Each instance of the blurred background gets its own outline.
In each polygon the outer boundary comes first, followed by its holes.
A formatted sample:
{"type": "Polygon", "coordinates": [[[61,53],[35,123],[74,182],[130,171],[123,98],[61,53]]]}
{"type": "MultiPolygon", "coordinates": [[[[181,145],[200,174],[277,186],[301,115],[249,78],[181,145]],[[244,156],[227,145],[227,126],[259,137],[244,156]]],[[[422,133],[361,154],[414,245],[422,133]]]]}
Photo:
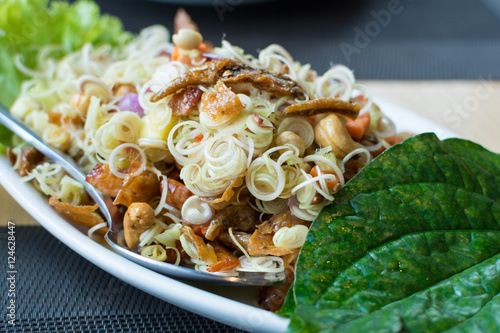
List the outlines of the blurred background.
{"type": "Polygon", "coordinates": [[[126,29],[136,32],[150,24],[164,24],[172,31],[172,21],[178,7],[183,6],[198,25],[205,38],[218,46],[224,35],[227,40],[253,54],[270,44],[277,43],[285,47],[295,59],[310,64],[321,73],[328,69],[332,63],[342,63],[353,69],[357,78],[366,79],[476,79],[481,76],[500,79],[500,1],[494,0],[314,0],[169,0],[156,2],[136,0],[98,0],[103,12],[115,15],[122,19],[126,29]],[[201,2],[204,6],[188,5],[201,2]]]}
{"type": "Polygon", "coordinates": [[[343,64],[352,69],[357,79],[369,86],[375,96],[417,113],[437,123],[435,132],[444,127],[455,132],[458,136],[472,140],[495,152],[500,152],[500,134],[497,129],[500,119],[500,1],[494,0],[161,0],[154,1],[138,0],[97,0],[103,11],[121,18],[126,29],[136,32],[152,24],[163,24],[173,31],[173,18],[179,6],[185,8],[199,27],[206,40],[218,46],[223,37],[253,55],[270,44],[276,43],[285,47],[295,59],[303,63],[309,63],[320,75],[334,64],[343,64]]]}

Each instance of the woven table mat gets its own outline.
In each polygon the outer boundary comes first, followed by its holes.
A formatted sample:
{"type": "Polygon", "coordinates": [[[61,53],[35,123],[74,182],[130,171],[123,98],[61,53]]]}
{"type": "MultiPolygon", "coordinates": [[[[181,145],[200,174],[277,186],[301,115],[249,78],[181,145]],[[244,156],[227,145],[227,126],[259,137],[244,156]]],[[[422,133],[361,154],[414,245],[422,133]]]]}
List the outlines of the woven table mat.
{"type": "MultiPolygon", "coordinates": [[[[183,6],[198,25],[205,39],[219,45],[223,37],[254,55],[259,50],[274,43],[284,46],[297,61],[311,64],[320,74],[334,64],[340,63],[352,68],[358,79],[472,79],[485,78],[500,79],[500,5],[498,0],[363,0],[293,0],[267,1],[251,5],[244,5],[251,0],[213,0],[206,6],[183,6]]],[[[126,29],[136,32],[152,24],[166,25],[172,33],[173,17],[179,5],[139,0],[98,0],[103,12],[109,13],[121,18],[126,29]]]]}
{"type": "MultiPolygon", "coordinates": [[[[158,299],[131,286],[100,269],[70,249],[41,227],[33,226],[17,226],[15,230],[16,282],[16,324],[13,328],[7,321],[7,298],[8,274],[2,273],[0,279],[2,288],[0,289],[2,314],[0,320],[0,332],[73,332],[77,333],[112,332],[207,332],[230,333],[241,331],[184,310],[158,299]]],[[[4,226],[0,231],[0,246],[2,253],[0,257],[0,266],[5,273],[8,266],[6,254],[8,231],[4,226]]]]}

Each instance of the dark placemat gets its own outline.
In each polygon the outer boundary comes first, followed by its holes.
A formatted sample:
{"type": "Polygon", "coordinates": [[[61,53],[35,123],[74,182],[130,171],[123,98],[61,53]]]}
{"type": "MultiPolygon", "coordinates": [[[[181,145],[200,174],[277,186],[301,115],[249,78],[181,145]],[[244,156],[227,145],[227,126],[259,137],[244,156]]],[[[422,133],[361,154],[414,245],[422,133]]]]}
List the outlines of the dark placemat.
{"type": "Polygon", "coordinates": [[[213,332],[224,333],[243,332],[179,308],[143,292],[125,283],[97,267],[74,252],[41,227],[34,227],[17,226],[15,230],[15,293],[15,326],[8,324],[9,302],[12,297],[9,293],[11,275],[8,260],[8,228],[0,228],[0,247],[1,287],[0,291],[2,312],[0,320],[0,332],[76,332],[80,333],[95,332],[128,332],[132,333],[161,332],[213,332]]]}
{"type": "MultiPolygon", "coordinates": [[[[295,59],[310,64],[321,73],[328,69],[332,63],[342,63],[353,69],[357,77],[363,79],[470,79],[487,78],[500,79],[500,6],[497,0],[286,0],[268,1],[253,5],[244,5],[249,0],[212,0],[208,6],[184,6],[200,27],[202,34],[218,46],[224,33],[231,43],[242,47],[251,54],[272,43],[278,43],[288,49],[295,59]]],[[[173,17],[178,5],[140,0],[97,0],[104,12],[119,16],[127,29],[136,32],[150,24],[164,24],[171,30],[173,17]]]]}

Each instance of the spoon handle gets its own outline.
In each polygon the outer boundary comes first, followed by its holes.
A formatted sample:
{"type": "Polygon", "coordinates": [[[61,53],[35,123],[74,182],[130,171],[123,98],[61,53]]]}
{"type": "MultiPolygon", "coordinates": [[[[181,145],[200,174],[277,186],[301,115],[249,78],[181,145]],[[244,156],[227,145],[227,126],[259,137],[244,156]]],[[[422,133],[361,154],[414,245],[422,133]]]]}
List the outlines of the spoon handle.
{"type": "Polygon", "coordinates": [[[87,192],[98,205],[100,210],[103,214],[110,228],[112,220],[110,213],[100,193],[90,184],[86,180],[85,172],[81,166],[74,162],[72,158],[67,155],[44,143],[42,139],[30,129],[12,116],[7,108],[0,104],[0,122],[30,145],[55,162],[56,162],[74,178],[84,186],[87,192]]]}
{"type": "MultiPolygon", "coordinates": [[[[83,184],[88,193],[98,205],[108,224],[109,230],[105,235],[105,239],[112,248],[120,254],[138,264],[160,273],[180,279],[198,282],[225,285],[250,285],[261,286],[279,284],[283,282],[285,278],[284,272],[272,273],[252,273],[246,274],[242,273],[237,277],[227,276],[219,276],[197,271],[191,268],[177,266],[169,263],[161,262],[142,256],[122,246],[118,240],[119,231],[113,230],[112,218],[101,194],[90,184],[86,180],[85,173],[81,166],[75,163],[72,158],[44,143],[40,137],[34,133],[29,128],[13,117],[7,109],[0,104],[0,122],[25,141],[43,154],[59,164],[73,177],[78,181],[83,184]]],[[[119,223],[115,223],[115,227],[119,226],[119,223]]]]}

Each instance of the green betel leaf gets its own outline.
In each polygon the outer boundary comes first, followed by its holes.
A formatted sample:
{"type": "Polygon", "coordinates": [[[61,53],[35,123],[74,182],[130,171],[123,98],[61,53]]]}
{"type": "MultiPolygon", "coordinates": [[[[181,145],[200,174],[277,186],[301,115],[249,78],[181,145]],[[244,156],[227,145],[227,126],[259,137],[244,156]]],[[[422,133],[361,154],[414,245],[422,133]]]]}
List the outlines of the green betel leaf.
{"type": "Polygon", "coordinates": [[[313,224],[297,264],[296,279],[281,313],[291,316],[290,332],[466,332],[474,331],[485,332],[498,331],[500,326],[500,156],[468,141],[457,139],[441,141],[433,134],[421,134],[393,147],[366,167],[344,187],[336,198],[336,203],[324,209],[313,224]]]}

